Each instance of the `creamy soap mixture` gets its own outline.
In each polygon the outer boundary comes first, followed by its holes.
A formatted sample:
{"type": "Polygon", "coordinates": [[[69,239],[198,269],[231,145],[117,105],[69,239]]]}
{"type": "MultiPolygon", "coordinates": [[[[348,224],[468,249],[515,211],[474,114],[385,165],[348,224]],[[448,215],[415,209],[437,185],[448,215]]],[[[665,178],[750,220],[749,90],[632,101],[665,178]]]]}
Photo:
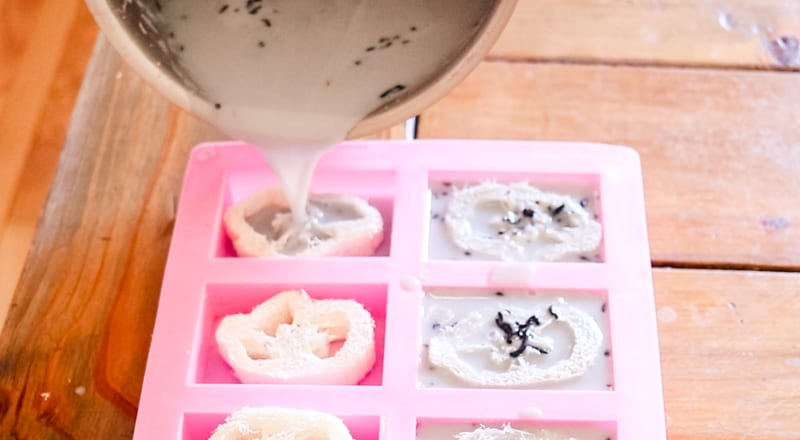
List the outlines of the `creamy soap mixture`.
{"type": "Polygon", "coordinates": [[[211,122],[230,135],[261,147],[281,182],[296,219],[304,220],[306,203],[314,166],[323,152],[343,139],[354,125],[371,112],[414,91],[431,79],[453,60],[472,39],[493,4],[493,0],[194,0],[159,0],[155,4],[167,35],[170,52],[176,54],[178,64],[216,111],[211,122]]]}
{"type": "MultiPolygon", "coordinates": [[[[473,346],[489,344],[500,331],[495,322],[498,312],[502,311],[506,322],[523,322],[531,314],[539,310],[539,317],[543,322],[548,317],[541,311],[562,301],[590,315],[599,326],[603,334],[603,343],[591,368],[581,377],[560,382],[538,385],[532,388],[542,389],[593,390],[608,390],[612,388],[610,361],[611,357],[607,321],[607,311],[604,297],[594,294],[569,294],[541,293],[531,294],[525,291],[504,290],[469,294],[455,290],[438,290],[425,295],[423,304],[422,341],[423,347],[418,379],[421,387],[469,387],[445,368],[432,365],[428,359],[428,349],[431,338],[439,334],[446,327],[468,318],[472,314],[478,313],[485,322],[482,331],[463,342],[473,346]]],[[[548,346],[549,354],[536,354],[532,348],[524,351],[524,358],[542,368],[551,367],[568,356],[575,342],[571,334],[564,326],[551,325],[541,335],[552,339],[552,345],[548,346]]],[[[485,350],[464,355],[464,359],[477,371],[504,371],[508,366],[495,364],[485,350]]],[[[510,348],[515,348],[520,344],[516,340],[510,348]]],[[[513,362],[509,356],[507,363],[513,362]]]]}

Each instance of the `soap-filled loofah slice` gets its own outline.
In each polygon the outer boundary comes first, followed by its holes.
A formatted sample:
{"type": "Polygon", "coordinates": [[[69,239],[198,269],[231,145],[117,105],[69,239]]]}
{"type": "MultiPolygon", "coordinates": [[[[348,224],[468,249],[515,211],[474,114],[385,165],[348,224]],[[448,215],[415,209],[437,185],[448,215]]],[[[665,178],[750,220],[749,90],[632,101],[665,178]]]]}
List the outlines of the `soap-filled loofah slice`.
{"type": "Polygon", "coordinates": [[[486,335],[484,344],[469,343],[476,335],[485,334],[487,316],[475,313],[451,326],[442,327],[439,333],[430,339],[428,354],[430,363],[447,371],[466,385],[491,388],[508,388],[531,387],[544,384],[561,382],[584,375],[595,362],[601,350],[603,339],[603,333],[596,321],[590,315],[562,301],[536,312],[523,323],[517,322],[513,325],[506,321],[507,316],[501,311],[491,321],[500,329],[486,335]],[[553,351],[552,340],[541,333],[550,326],[566,326],[572,335],[574,341],[568,356],[547,367],[537,366],[537,360],[553,351]],[[467,358],[481,354],[498,367],[491,369],[475,368],[467,358]]]}
{"type": "Polygon", "coordinates": [[[581,440],[575,437],[565,435],[542,429],[530,432],[513,428],[507,424],[500,429],[481,426],[471,432],[464,432],[460,433],[455,436],[455,440],[581,440]]]}
{"type": "Polygon", "coordinates": [[[309,200],[309,223],[298,225],[293,221],[288,202],[281,191],[276,188],[267,188],[231,206],[226,212],[223,219],[226,231],[238,255],[242,257],[257,257],[276,258],[283,257],[372,256],[383,240],[383,220],[380,212],[365,200],[357,197],[339,194],[311,194],[309,200]]]}
{"type": "Polygon", "coordinates": [[[542,191],[525,182],[507,184],[494,182],[485,182],[459,189],[455,189],[445,215],[445,222],[450,239],[462,250],[469,253],[511,261],[554,261],[596,250],[600,244],[602,236],[602,227],[579,202],[571,197],[542,191]]]}

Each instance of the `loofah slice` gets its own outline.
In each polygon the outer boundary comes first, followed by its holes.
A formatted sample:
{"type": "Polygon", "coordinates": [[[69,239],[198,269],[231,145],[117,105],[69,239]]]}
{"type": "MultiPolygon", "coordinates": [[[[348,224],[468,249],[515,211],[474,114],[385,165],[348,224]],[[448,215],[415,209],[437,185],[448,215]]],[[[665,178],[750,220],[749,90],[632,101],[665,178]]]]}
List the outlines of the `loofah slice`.
{"type": "Polygon", "coordinates": [[[526,353],[514,358],[505,371],[498,371],[473,368],[462,355],[474,351],[472,347],[463,342],[480,329],[482,323],[474,322],[477,316],[467,319],[431,338],[428,351],[429,360],[432,365],[443,368],[467,384],[480,387],[529,387],[547,383],[559,382],[584,375],[594,363],[602,347],[603,337],[602,331],[592,317],[580,310],[565,303],[562,303],[548,307],[549,320],[541,323],[541,329],[551,325],[566,325],[574,336],[574,342],[569,356],[546,368],[538,367],[526,353]]]}
{"type": "Polygon", "coordinates": [[[512,428],[509,424],[502,426],[502,429],[490,428],[482,426],[471,432],[463,432],[456,435],[456,440],[579,440],[574,437],[560,434],[546,430],[538,430],[534,432],[524,431],[512,428]]]}
{"type": "Polygon", "coordinates": [[[337,194],[312,194],[309,199],[311,223],[299,226],[293,223],[288,204],[282,192],[276,188],[267,188],[229,207],[223,218],[226,231],[238,255],[244,257],[263,257],[272,258],[293,256],[302,257],[341,256],[371,256],[383,240],[383,220],[379,211],[361,198],[337,194]]]}
{"type": "Polygon", "coordinates": [[[525,182],[508,184],[491,182],[484,183],[455,190],[445,216],[445,223],[449,234],[454,243],[465,252],[512,261],[551,261],[596,250],[601,242],[602,227],[581,204],[572,197],[543,192],[525,182]],[[476,224],[477,219],[486,217],[486,212],[494,215],[486,229],[476,224]]]}
{"type": "Polygon", "coordinates": [[[329,384],[346,385],[357,384],[371,369],[375,363],[374,321],[369,312],[357,301],[332,299],[314,300],[303,290],[282,292],[257,306],[248,314],[229,315],[222,319],[216,331],[216,339],[221,355],[233,369],[236,376],[244,383],[281,384],[329,384]]]}
{"type": "Polygon", "coordinates": [[[304,410],[277,408],[243,408],[227,418],[225,423],[217,427],[209,440],[250,440],[273,439],[311,439],[352,440],[351,434],[341,419],[331,415],[311,410],[304,410]]]}

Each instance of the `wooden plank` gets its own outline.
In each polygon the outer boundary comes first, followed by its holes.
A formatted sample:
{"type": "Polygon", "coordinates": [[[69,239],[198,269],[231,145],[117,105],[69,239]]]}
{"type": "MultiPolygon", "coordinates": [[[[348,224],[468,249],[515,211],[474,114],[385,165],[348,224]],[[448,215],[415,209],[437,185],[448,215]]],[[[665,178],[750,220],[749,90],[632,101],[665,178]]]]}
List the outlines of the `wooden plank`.
{"type": "MultiPolygon", "coordinates": [[[[85,7],[80,0],[65,0],[56,7],[29,8],[37,13],[30,28],[20,29],[13,25],[9,26],[9,35],[15,42],[22,31],[27,37],[27,45],[15,44],[25,48],[13,50],[3,49],[3,61],[8,61],[14,76],[4,81],[2,93],[5,97],[0,108],[0,131],[3,135],[4,148],[0,148],[0,163],[3,163],[4,172],[0,174],[0,221],[5,219],[10,208],[14,192],[23,170],[23,166],[32,143],[36,127],[45,105],[47,92],[58,74],[60,55],[67,47],[70,28],[79,9],[85,7]]],[[[6,2],[4,11],[11,16],[18,6],[6,2]]]]}
{"type": "Polygon", "coordinates": [[[57,173],[0,340],[0,431],[21,438],[130,438],[137,405],[182,176],[190,148],[198,142],[222,138],[219,132],[172,106],[135,76],[102,40],[96,48],[81,91],[57,173]]]}
{"type": "Polygon", "coordinates": [[[418,132],[421,138],[486,138],[589,141],[628,145],[638,150],[643,161],[651,249],[654,261],[666,264],[749,266],[800,268],[800,234],[796,233],[800,220],[800,184],[800,127],[796,122],[800,106],[800,76],[786,73],[728,71],[724,73],[703,70],[561,65],[490,62],[482,64],[467,80],[420,117],[418,132]]]}
{"type": "Polygon", "coordinates": [[[800,430],[800,339],[797,334],[796,313],[800,312],[800,297],[797,293],[800,275],[750,272],[679,270],[658,270],[654,270],[668,433],[671,440],[753,439],[764,440],[795,440],[800,430]]]}
{"type": "MultiPolygon", "coordinates": [[[[3,263],[0,267],[0,323],[3,322],[42,208],[56,169],[59,154],[64,141],[70,116],[97,33],[96,26],[86,7],[81,4],[65,35],[53,34],[49,37],[53,40],[66,39],[70,43],[63,51],[46,94],[42,95],[43,107],[35,126],[31,125],[30,146],[7,145],[3,148],[27,150],[27,156],[19,170],[15,169],[16,163],[0,162],[0,174],[19,172],[20,176],[15,187],[5,189],[13,194],[9,211],[5,219],[0,218],[0,259],[3,263]]],[[[71,16],[62,16],[62,20],[70,20],[71,16]]],[[[47,88],[48,84],[42,84],[42,88],[47,88]]],[[[21,75],[31,74],[22,71],[21,75]]]]}
{"type": "Polygon", "coordinates": [[[537,60],[563,60],[597,62],[761,68],[799,68],[800,52],[796,38],[800,37],[800,4],[792,0],[737,0],[715,1],[659,0],[609,1],[605,0],[520,0],[514,15],[491,54],[495,58],[537,60]],[[779,44],[781,37],[788,38],[779,44]]]}

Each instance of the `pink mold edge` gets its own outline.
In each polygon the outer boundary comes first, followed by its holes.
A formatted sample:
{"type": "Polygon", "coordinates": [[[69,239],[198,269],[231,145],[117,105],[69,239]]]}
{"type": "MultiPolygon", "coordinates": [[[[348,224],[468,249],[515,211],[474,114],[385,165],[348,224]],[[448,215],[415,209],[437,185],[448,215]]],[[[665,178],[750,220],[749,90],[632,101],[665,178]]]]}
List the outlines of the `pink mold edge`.
{"type": "Polygon", "coordinates": [[[227,258],[221,219],[224,207],[259,187],[276,181],[257,149],[238,142],[201,144],[193,150],[186,172],[162,288],[133,439],[202,439],[227,415],[245,406],[311,408],[341,416],[360,439],[413,439],[418,421],[494,421],[613,426],[616,440],[666,439],[652,283],[650,271],[640,162],[636,152],[626,147],[581,143],[446,140],[402,142],[386,141],[345,142],[324,156],[313,190],[343,192],[379,200],[388,225],[386,248],[375,257],[285,260],[227,258]],[[419,389],[416,384],[417,354],[421,293],[402,287],[409,278],[418,278],[426,285],[447,285],[473,289],[491,288],[490,275],[502,262],[428,261],[426,246],[429,210],[426,197],[430,176],[458,173],[501,179],[505,176],[530,176],[530,182],[576,179],[595,182],[600,195],[604,240],[602,263],[542,263],[517,287],[536,289],[579,289],[608,291],[610,336],[613,345],[614,389],[610,391],[419,389]],[[266,295],[280,287],[319,287],[319,295],[353,289],[384,297],[385,327],[380,380],[368,379],[355,386],[249,385],[236,383],[228,376],[211,374],[207,363],[216,348],[208,339],[215,315],[209,312],[222,296],[237,296],[237,285],[249,292],[234,309],[255,301],[262,287],[266,295]]]}

